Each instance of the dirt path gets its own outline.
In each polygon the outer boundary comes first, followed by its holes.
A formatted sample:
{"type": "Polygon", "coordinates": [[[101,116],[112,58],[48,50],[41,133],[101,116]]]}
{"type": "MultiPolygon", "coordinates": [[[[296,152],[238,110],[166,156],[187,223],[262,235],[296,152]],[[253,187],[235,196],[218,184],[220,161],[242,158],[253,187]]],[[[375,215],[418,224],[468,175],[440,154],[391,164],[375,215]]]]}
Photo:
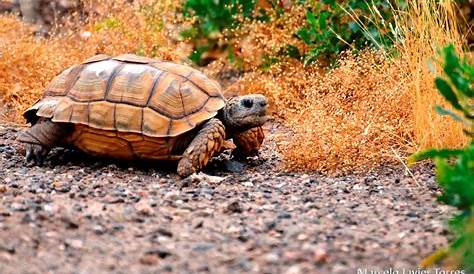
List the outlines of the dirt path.
{"type": "Polygon", "coordinates": [[[140,164],[132,166],[95,159],[70,150],[57,149],[50,156],[45,166],[29,168],[23,166],[18,144],[14,142],[17,128],[0,126],[0,273],[201,273],[354,273],[359,268],[414,268],[423,257],[446,244],[445,221],[448,209],[434,202],[437,191],[432,173],[427,168],[414,170],[418,184],[400,168],[388,168],[366,176],[326,177],[315,175],[280,173],[275,166],[279,159],[270,134],[261,158],[253,160],[242,172],[238,163],[222,160],[216,160],[206,172],[219,177],[202,177],[180,181],[169,168],[164,170],[140,164]]]}

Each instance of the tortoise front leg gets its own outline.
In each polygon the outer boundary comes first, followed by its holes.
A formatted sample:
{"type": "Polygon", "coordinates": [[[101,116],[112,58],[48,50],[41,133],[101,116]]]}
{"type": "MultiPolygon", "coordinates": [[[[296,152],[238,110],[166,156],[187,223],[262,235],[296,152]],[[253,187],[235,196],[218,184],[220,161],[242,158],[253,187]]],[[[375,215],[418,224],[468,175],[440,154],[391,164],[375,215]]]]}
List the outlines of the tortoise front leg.
{"type": "Polygon", "coordinates": [[[26,153],[25,162],[27,166],[41,165],[49,152],[54,146],[58,145],[61,141],[69,132],[69,128],[67,125],[55,123],[46,118],[40,118],[34,125],[22,133],[18,138],[19,141],[26,144],[26,153]]]}
{"type": "Polygon", "coordinates": [[[192,141],[185,151],[181,160],[179,161],[177,169],[178,174],[182,177],[186,177],[202,169],[215,154],[219,153],[225,140],[225,130],[224,126],[220,120],[214,118],[206,122],[195,138],[192,141]]]}
{"type": "Polygon", "coordinates": [[[239,157],[244,157],[256,155],[262,144],[264,139],[264,133],[262,127],[254,127],[243,132],[235,133],[232,138],[236,147],[234,153],[239,157]]]}

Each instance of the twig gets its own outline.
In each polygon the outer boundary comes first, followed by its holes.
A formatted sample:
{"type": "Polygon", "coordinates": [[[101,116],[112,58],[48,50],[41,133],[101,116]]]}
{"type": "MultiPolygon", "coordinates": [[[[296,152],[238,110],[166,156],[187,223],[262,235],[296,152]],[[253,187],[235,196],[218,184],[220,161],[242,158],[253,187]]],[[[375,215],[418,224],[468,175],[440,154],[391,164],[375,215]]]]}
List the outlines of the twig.
{"type": "Polygon", "coordinates": [[[418,187],[422,187],[421,186],[417,180],[414,175],[410,170],[403,160],[393,148],[392,146],[391,149],[392,151],[396,157],[402,164],[413,179],[415,183],[416,183],[418,187]]]}

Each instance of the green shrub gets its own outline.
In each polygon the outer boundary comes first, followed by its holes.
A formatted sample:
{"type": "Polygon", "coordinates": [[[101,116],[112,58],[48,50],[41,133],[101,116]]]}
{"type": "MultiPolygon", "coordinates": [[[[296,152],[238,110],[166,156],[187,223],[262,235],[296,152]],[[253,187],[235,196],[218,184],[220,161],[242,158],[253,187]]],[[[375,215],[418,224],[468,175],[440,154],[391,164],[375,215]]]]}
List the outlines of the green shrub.
{"type": "Polygon", "coordinates": [[[194,62],[200,64],[204,64],[202,58],[205,52],[213,50],[227,51],[231,60],[234,61],[233,48],[229,41],[232,37],[232,31],[238,27],[244,19],[254,18],[254,11],[256,0],[186,0],[183,11],[185,17],[196,17],[192,27],[182,32],[181,35],[192,42],[194,46],[194,51],[189,58],[194,62]]]}
{"type": "MultiPolygon", "coordinates": [[[[449,262],[454,263],[454,267],[461,267],[469,271],[474,271],[474,139],[471,140],[470,144],[463,149],[454,150],[446,149],[437,150],[432,149],[413,154],[408,161],[413,162],[429,158],[434,159],[436,166],[436,175],[438,183],[443,190],[442,195],[437,199],[441,202],[457,208],[460,212],[451,220],[450,225],[456,237],[446,252],[442,252],[444,259],[449,262]]],[[[445,78],[438,77],[435,82],[439,91],[456,112],[437,106],[435,110],[442,115],[448,115],[465,125],[464,132],[472,138],[474,137],[474,91],[473,87],[474,79],[474,65],[469,63],[465,60],[460,60],[456,54],[452,44],[443,50],[445,78]]],[[[426,262],[433,263],[440,258],[439,252],[426,262]]]]}
{"type": "MultiPolygon", "coordinates": [[[[394,40],[392,28],[393,14],[392,15],[393,5],[387,0],[375,0],[369,1],[347,0],[343,1],[329,0],[321,0],[311,5],[306,14],[307,22],[307,26],[303,27],[295,34],[301,39],[311,48],[304,58],[305,63],[311,62],[321,57],[332,59],[339,53],[351,47],[356,49],[360,49],[370,45],[380,48],[392,45],[394,40]]],[[[401,1],[396,1],[402,5],[401,1]]]]}

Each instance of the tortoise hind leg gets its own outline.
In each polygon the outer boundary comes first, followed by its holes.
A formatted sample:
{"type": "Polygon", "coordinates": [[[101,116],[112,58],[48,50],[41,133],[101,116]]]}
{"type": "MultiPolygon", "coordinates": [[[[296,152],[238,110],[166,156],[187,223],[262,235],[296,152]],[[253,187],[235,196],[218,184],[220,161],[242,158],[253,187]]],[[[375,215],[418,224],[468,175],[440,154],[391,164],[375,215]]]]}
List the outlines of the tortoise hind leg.
{"type": "Polygon", "coordinates": [[[54,123],[48,119],[40,118],[35,124],[20,135],[18,139],[20,142],[25,143],[26,149],[25,162],[27,166],[41,165],[49,152],[53,147],[59,144],[68,133],[70,133],[70,127],[63,124],[54,123]]]}
{"type": "Polygon", "coordinates": [[[220,152],[225,139],[225,130],[224,126],[220,120],[214,118],[207,121],[187,148],[178,164],[177,172],[182,177],[186,177],[202,169],[214,155],[220,152]]]}

